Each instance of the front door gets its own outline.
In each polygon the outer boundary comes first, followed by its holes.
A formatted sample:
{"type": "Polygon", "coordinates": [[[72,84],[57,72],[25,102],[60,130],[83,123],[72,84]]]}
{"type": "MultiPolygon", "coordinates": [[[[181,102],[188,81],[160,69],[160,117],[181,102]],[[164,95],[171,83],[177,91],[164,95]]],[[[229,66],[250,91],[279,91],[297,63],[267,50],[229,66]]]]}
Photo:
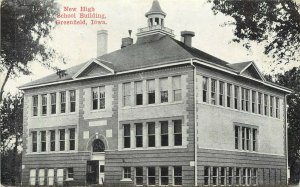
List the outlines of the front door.
{"type": "Polygon", "coordinates": [[[99,161],[95,160],[90,160],[92,161],[87,161],[87,183],[90,184],[99,184],[99,161]]]}

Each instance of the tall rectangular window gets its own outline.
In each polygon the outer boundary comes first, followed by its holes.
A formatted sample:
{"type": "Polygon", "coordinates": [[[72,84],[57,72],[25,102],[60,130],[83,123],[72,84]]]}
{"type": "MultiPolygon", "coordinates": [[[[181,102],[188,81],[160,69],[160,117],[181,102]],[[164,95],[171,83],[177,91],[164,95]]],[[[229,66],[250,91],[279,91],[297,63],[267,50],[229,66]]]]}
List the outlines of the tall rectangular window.
{"type": "Polygon", "coordinates": [[[250,133],[251,129],[250,128],[246,128],[246,147],[245,145],[246,149],[246,150],[250,150],[250,133]]]}
{"type": "Polygon", "coordinates": [[[247,183],[247,168],[242,168],[242,185],[246,185],[247,183]]]}
{"type": "Polygon", "coordinates": [[[63,185],[64,177],[64,169],[57,169],[56,177],[58,177],[56,179],[57,185],[63,185]]]}
{"type": "Polygon", "coordinates": [[[251,185],[251,180],[252,172],[251,168],[247,168],[247,185],[251,185]]]}
{"type": "Polygon", "coordinates": [[[65,129],[60,129],[59,132],[59,141],[60,151],[64,151],[65,149],[65,129]]]}
{"type": "Polygon", "coordinates": [[[50,133],[50,151],[55,151],[55,130],[51,130],[50,133]]]}
{"type": "Polygon", "coordinates": [[[138,185],[143,185],[143,167],[136,167],[135,170],[135,184],[138,185]]]}
{"type": "Polygon", "coordinates": [[[41,152],[45,152],[46,150],[46,131],[40,131],[41,139],[41,152]]]}
{"type": "Polygon", "coordinates": [[[123,127],[123,131],[124,129],[123,134],[123,138],[124,148],[128,148],[132,147],[129,145],[131,144],[130,137],[130,124],[124,124],[123,127]]]}
{"type": "Polygon", "coordinates": [[[43,169],[39,169],[38,178],[38,184],[41,186],[45,185],[45,170],[43,169]]]}
{"type": "Polygon", "coordinates": [[[256,91],[252,91],[252,98],[251,96],[252,100],[252,113],[255,113],[256,109],[256,91]]]}
{"type": "Polygon", "coordinates": [[[250,90],[249,89],[245,89],[245,110],[248,111],[249,111],[250,105],[250,90]]]}
{"type": "Polygon", "coordinates": [[[92,104],[93,110],[101,109],[105,109],[105,86],[99,86],[101,87],[96,87],[92,88],[93,102],[92,104]]]}
{"type": "Polygon", "coordinates": [[[51,93],[50,97],[51,95],[51,114],[56,114],[56,93],[51,93]]]}
{"type": "Polygon", "coordinates": [[[249,90],[244,88],[242,88],[242,96],[241,100],[242,108],[243,111],[249,111],[249,90]]]}
{"type": "Polygon", "coordinates": [[[242,150],[246,150],[246,145],[245,147],[246,143],[246,136],[245,138],[246,134],[246,127],[242,127],[242,150]]]}
{"type": "Polygon", "coordinates": [[[38,132],[34,131],[32,133],[32,152],[37,152],[37,133],[38,132]]]}
{"type": "Polygon", "coordinates": [[[238,86],[234,86],[234,108],[237,109],[239,108],[238,104],[240,103],[238,101],[239,97],[239,87],[238,86]]]}
{"type": "Polygon", "coordinates": [[[167,146],[169,145],[168,138],[168,121],[162,121],[160,122],[161,128],[161,146],[167,146]]]}
{"type": "Polygon", "coordinates": [[[240,149],[239,142],[241,142],[241,148],[242,150],[253,151],[257,151],[257,130],[256,128],[252,128],[248,127],[238,126],[236,124],[235,129],[235,149],[240,149]],[[241,131],[241,138],[240,135],[240,129],[241,131]]]}
{"type": "Polygon", "coordinates": [[[131,179],[131,168],[129,167],[123,167],[123,179],[131,179]]]}
{"type": "Polygon", "coordinates": [[[131,83],[124,83],[123,86],[123,106],[128,106],[132,105],[130,104],[131,102],[130,103],[131,98],[130,100],[131,96],[131,83]]]}
{"type": "Polygon", "coordinates": [[[206,77],[202,77],[202,101],[204,102],[208,102],[208,78],[206,77]]]}
{"type": "Polygon", "coordinates": [[[235,176],[236,180],[236,185],[240,185],[241,183],[241,169],[240,168],[236,168],[235,176]]]}
{"type": "Polygon", "coordinates": [[[258,180],[258,173],[257,168],[253,168],[252,177],[252,183],[253,185],[257,185],[258,183],[257,178],[258,180]]]}
{"type": "Polygon", "coordinates": [[[241,108],[244,112],[245,110],[245,90],[246,89],[242,88],[242,92],[241,101],[241,108]]]}
{"type": "Polygon", "coordinates": [[[176,185],[182,185],[182,166],[174,166],[173,171],[174,171],[173,176],[174,174],[174,179],[173,184],[176,185]]]}
{"type": "Polygon", "coordinates": [[[239,149],[240,147],[239,143],[240,137],[240,127],[239,126],[235,126],[235,149],[239,149]]]}
{"type": "Polygon", "coordinates": [[[93,110],[97,110],[98,108],[98,102],[99,104],[98,99],[99,98],[98,95],[99,95],[98,92],[98,87],[94,87],[96,88],[92,88],[92,98],[93,96],[92,106],[93,110]]]}
{"type": "Polygon", "coordinates": [[[155,147],[155,122],[149,122],[147,123],[148,125],[148,147],[155,147]]]}
{"type": "Polygon", "coordinates": [[[74,179],[74,169],[72,168],[67,168],[66,172],[67,170],[66,177],[67,179],[72,180],[74,179]]]}
{"type": "Polygon", "coordinates": [[[220,170],[221,168],[220,175],[220,185],[222,186],[226,185],[226,167],[221,167],[220,170]]]}
{"type": "Polygon", "coordinates": [[[218,167],[213,167],[212,170],[213,170],[212,173],[212,185],[218,185],[218,167]]]}
{"type": "Polygon", "coordinates": [[[232,93],[232,85],[227,83],[227,107],[231,107],[232,93]]]}
{"type": "Polygon", "coordinates": [[[258,93],[258,110],[257,108],[258,114],[262,114],[262,93],[258,93]]]}
{"type": "Polygon", "coordinates": [[[182,120],[175,120],[173,121],[174,127],[174,145],[177,146],[181,146],[182,144],[182,120]]]}
{"type": "Polygon", "coordinates": [[[230,167],[228,169],[228,184],[229,186],[233,185],[233,169],[234,168],[230,167]]]}
{"type": "Polygon", "coordinates": [[[257,151],[257,129],[252,129],[252,149],[253,151],[257,151]]]}
{"type": "Polygon", "coordinates": [[[210,185],[210,167],[206,166],[204,168],[204,185],[206,186],[210,185]]]}
{"type": "Polygon", "coordinates": [[[76,94],[75,90],[72,90],[68,93],[70,93],[70,112],[75,112],[76,104],[76,94]]]}
{"type": "Polygon", "coordinates": [[[36,95],[32,97],[32,106],[33,116],[37,116],[38,114],[38,96],[36,95]]]}
{"type": "Polygon", "coordinates": [[[268,95],[264,94],[264,115],[268,115],[268,102],[269,104],[268,99],[268,95]]]}
{"type": "Polygon", "coordinates": [[[100,86],[99,89],[99,109],[105,109],[105,86],[100,86]]]}
{"type": "Polygon", "coordinates": [[[155,182],[156,176],[155,167],[148,167],[147,170],[147,185],[153,185],[157,184],[155,182]]]}
{"type": "Polygon", "coordinates": [[[135,124],[136,130],[136,147],[143,147],[143,124],[141,123],[137,123],[135,124]]]}
{"type": "Polygon", "coordinates": [[[221,82],[220,80],[219,85],[219,105],[224,106],[224,82],[221,82]]]}
{"type": "Polygon", "coordinates": [[[36,169],[30,169],[29,183],[31,186],[35,186],[36,184],[36,169]]]}
{"type": "Polygon", "coordinates": [[[276,98],[275,103],[276,101],[275,106],[275,117],[278,118],[279,118],[279,98],[276,98]]]}
{"type": "Polygon", "coordinates": [[[155,80],[148,80],[147,83],[148,101],[148,104],[154,104],[155,102],[155,80]]]}
{"type": "Polygon", "coordinates": [[[216,81],[217,80],[211,79],[211,104],[216,105],[216,81]]]}
{"type": "Polygon", "coordinates": [[[273,116],[274,102],[274,97],[272,96],[270,96],[270,116],[274,117],[273,116]]]}
{"type": "Polygon", "coordinates": [[[42,115],[47,115],[47,94],[43,94],[42,97],[42,115]]]}
{"type": "Polygon", "coordinates": [[[140,82],[135,82],[135,104],[138,105],[142,105],[143,103],[143,94],[142,81],[138,81],[140,82]]]}
{"type": "Polygon", "coordinates": [[[61,113],[65,113],[66,111],[66,92],[64,91],[62,92],[60,92],[60,101],[61,109],[61,113]]]}
{"type": "Polygon", "coordinates": [[[168,78],[161,78],[160,80],[159,78],[160,91],[161,103],[168,102],[168,78]]]}
{"type": "Polygon", "coordinates": [[[181,80],[181,76],[174,76],[176,77],[172,77],[172,81],[173,93],[173,101],[181,101],[182,99],[182,95],[181,80]]]}
{"type": "Polygon", "coordinates": [[[160,185],[168,185],[169,178],[169,174],[168,167],[160,167],[160,185]]]}
{"type": "Polygon", "coordinates": [[[69,128],[69,150],[75,150],[75,128],[71,128],[70,130],[69,128]]]}
{"type": "Polygon", "coordinates": [[[47,181],[47,185],[49,186],[53,186],[54,184],[54,169],[48,169],[47,172],[47,179],[48,177],[47,181]]]}

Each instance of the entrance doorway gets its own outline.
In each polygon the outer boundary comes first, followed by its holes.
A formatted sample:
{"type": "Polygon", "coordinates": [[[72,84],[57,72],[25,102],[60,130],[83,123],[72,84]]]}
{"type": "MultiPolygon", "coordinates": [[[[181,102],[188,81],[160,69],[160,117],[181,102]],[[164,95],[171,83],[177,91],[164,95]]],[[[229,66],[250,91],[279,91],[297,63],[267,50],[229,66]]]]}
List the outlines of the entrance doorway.
{"type": "Polygon", "coordinates": [[[102,185],[104,184],[105,170],[105,154],[104,149],[105,151],[105,146],[102,140],[98,139],[96,139],[93,141],[92,148],[92,153],[91,160],[88,160],[87,163],[87,173],[86,171],[87,184],[98,184],[102,185]]]}

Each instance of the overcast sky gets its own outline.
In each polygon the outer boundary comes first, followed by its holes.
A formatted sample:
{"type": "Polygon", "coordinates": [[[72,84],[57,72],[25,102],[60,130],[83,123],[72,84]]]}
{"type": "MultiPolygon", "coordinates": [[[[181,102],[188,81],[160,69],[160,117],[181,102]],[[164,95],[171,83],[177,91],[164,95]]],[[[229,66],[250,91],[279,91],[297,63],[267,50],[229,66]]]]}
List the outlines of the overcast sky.
{"type": "MultiPolygon", "coordinates": [[[[106,14],[107,25],[89,25],[85,26],[79,25],[58,25],[52,33],[53,41],[49,42],[49,45],[57,49],[67,60],[67,64],[63,65],[58,62],[52,62],[56,65],[60,65],[60,68],[64,69],[86,61],[92,58],[96,57],[96,36],[97,30],[105,29],[108,30],[108,53],[120,49],[121,43],[121,37],[128,37],[128,30],[133,30],[134,43],[136,40],[136,33],[138,28],[147,27],[147,22],[145,14],[150,8],[153,0],[57,0],[62,8],[66,6],[78,8],[82,6],[94,7],[97,13],[106,14]]],[[[233,37],[233,32],[234,26],[230,27],[220,27],[225,22],[232,21],[232,17],[226,17],[222,14],[214,15],[211,9],[211,4],[207,3],[207,0],[159,0],[162,10],[167,13],[165,20],[165,26],[175,31],[176,39],[180,40],[180,31],[187,30],[195,31],[195,36],[193,39],[193,46],[201,50],[231,63],[254,60],[262,72],[270,72],[270,60],[263,53],[263,48],[260,46],[255,47],[252,51],[248,51],[239,44],[235,43],[230,43],[233,37]]],[[[9,81],[6,88],[6,91],[16,92],[18,86],[52,73],[54,72],[34,63],[31,64],[33,74],[29,76],[23,76],[9,81]]],[[[296,65],[296,63],[285,66],[272,66],[275,70],[286,69],[296,65]]]]}

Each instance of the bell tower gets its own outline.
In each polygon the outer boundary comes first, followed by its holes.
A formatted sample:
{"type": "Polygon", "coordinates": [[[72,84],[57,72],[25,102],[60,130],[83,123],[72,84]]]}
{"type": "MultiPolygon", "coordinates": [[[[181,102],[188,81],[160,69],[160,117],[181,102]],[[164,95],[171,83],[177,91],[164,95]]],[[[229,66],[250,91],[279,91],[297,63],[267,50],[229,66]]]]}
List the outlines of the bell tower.
{"type": "Polygon", "coordinates": [[[174,37],[173,30],[166,27],[165,26],[165,22],[164,20],[166,16],[166,13],[162,10],[158,1],[159,0],[153,0],[152,6],[151,8],[145,15],[147,19],[147,23],[148,27],[138,29],[137,37],[147,36],[150,35],[157,34],[168,35],[172,37],[174,37]]]}

